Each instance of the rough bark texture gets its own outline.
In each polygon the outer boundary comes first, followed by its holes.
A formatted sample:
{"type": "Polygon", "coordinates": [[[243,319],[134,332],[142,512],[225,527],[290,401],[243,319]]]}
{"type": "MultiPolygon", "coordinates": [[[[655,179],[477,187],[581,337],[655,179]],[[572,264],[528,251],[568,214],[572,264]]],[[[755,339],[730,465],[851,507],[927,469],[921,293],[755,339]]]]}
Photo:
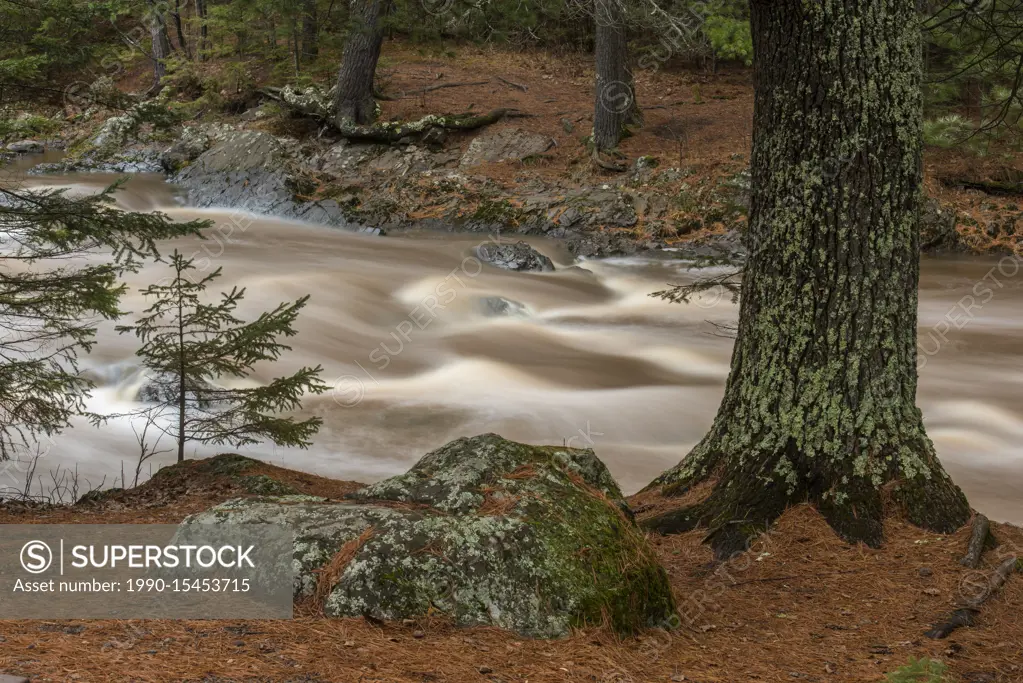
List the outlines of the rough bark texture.
{"type": "Polygon", "coordinates": [[[303,0],[302,7],[302,29],[301,48],[303,61],[307,63],[313,62],[318,54],[318,24],[315,0],[303,0]]]}
{"type": "Polygon", "coordinates": [[[180,7],[180,0],[175,0],[174,11],[172,15],[174,21],[177,39],[180,48],[185,55],[190,58],[190,54],[187,42],[184,33],[182,23],[180,7]]]}
{"type": "Polygon", "coordinates": [[[655,480],[667,492],[681,493],[702,480],[718,481],[709,497],[692,507],[656,518],[649,525],[666,533],[709,524],[711,542],[720,557],[740,549],[791,504],[812,500],[842,538],[878,546],[882,540],[883,497],[900,506],[913,524],[947,533],[966,523],[970,512],[964,496],[940,465],[917,408],[916,333],[919,266],[918,220],[921,201],[921,44],[913,3],[896,0],[751,0],[755,66],[755,109],[749,249],[737,337],[725,395],[711,430],[681,463],[655,480]]]}
{"type": "Polygon", "coordinates": [[[170,55],[171,51],[170,42],[168,37],[165,18],[162,12],[163,5],[157,3],[153,0],[149,0],[149,19],[152,48],[152,58],[154,65],[154,90],[159,90],[161,86],[161,81],[166,74],[166,60],[170,55]]]}
{"type": "Polygon", "coordinates": [[[373,98],[372,91],[375,71],[381,49],[383,34],[380,20],[387,10],[386,0],[352,0],[352,24],[344,49],[338,77],[334,106],[334,118],[340,128],[346,121],[362,125],[373,123],[377,114],[377,106],[373,98]]]}
{"type": "Polygon", "coordinates": [[[195,6],[197,15],[199,19],[199,37],[197,51],[197,55],[201,61],[205,61],[207,57],[206,52],[208,48],[208,36],[207,9],[206,0],[196,0],[195,6]]]}
{"type": "Polygon", "coordinates": [[[624,11],[619,0],[595,0],[594,11],[596,29],[595,38],[596,88],[593,130],[593,143],[596,150],[607,151],[616,148],[622,137],[626,124],[637,122],[639,109],[636,102],[632,75],[629,69],[624,11]]]}

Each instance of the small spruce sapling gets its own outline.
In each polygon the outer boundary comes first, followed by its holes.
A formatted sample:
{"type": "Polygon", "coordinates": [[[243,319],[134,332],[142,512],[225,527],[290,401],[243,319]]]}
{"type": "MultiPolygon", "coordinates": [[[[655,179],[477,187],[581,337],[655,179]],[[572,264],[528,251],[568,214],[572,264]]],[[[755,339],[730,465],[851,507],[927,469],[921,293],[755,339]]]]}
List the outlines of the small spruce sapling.
{"type": "Polygon", "coordinates": [[[95,195],[76,198],[62,189],[21,189],[15,177],[0,170],[0,460],[42,448],[40,444],[69,426],[73,417],[86,413],[85,401],[94,385],[79,369],[79,358],[93,349],[99,321],[120,317],[119,302],[125,289],[120,276],[138,271],[144,262],[159,255],[157,242],[171,237],[198,236],[208,221],[176,222],[163,214],[121,211],[113,204],[120,182],[95,195]]]}
{"type": "Polygon", "coordinates": [[[281,417],[279,413],[298,409],[304,393],[321,394],[327,387],[319,378],[322,367],[304,367],[290,376],[278,378],[266,385],[247,388],[224,388],[215,383],[224,378],[246,378],[258,362],[275,361],[289,348],[277,339],[296,335],[293,324],[309,297],[279,306],[247,324],[233,314],[246,291],[237,287],[223,294],[217,303],[203,303],[202,297],[208,285],[222,275],[220,268],[194,281],[194,263],[176,251],[169,257],[173,275],[141,291],[148,298],[156,300],[133,325],[116,327],[119,333],[134,333],[142,344],[136,355],[141,358],[151,383],[143,398],[151,404],[138,413],[159,424],[177,442],[177,461],[183,461],[186,443],[245,445],[269,440],[278,445],[307,448],[322,422],[318,416],[299,421],[292,417],[281,417]]]}

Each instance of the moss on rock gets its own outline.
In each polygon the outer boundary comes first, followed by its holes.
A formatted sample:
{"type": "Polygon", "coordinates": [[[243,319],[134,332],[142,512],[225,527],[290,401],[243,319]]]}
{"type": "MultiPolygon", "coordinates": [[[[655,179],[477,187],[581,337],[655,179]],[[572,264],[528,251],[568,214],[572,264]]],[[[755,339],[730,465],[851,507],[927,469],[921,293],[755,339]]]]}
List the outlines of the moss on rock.
{"type": "Polygon", "coordinates": [[[297,530],[294,561],[296,596],[312,596],[319,570],[345,545],[372,527],[373,532],[346,565],[322,606],[331,617],[372,615],[384,619],[412,618],[429,613],[448,615],[459,626],[494,625],[537,637],[561,637],[573,627],[606,621],[622,634],[668,622],[675,609],[667,577],[643,536],[626,513],[621,493],[604,465],[590,450],[523,445],[491,434],[457,440],[423,457],[409,472],[362,489],[342,503],[293,496],[235,500],[190,518],[185,523],[283,523],[297,530]]]}

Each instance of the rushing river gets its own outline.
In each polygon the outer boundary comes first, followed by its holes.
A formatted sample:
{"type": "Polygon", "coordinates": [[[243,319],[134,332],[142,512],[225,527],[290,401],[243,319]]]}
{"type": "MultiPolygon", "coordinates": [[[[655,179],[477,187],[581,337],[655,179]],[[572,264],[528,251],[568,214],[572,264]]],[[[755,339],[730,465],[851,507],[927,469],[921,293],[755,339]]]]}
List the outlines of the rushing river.
{"type": "MultiPolygon", "coordinates": [[[[575,262],[555,244],[533,241],[559,267],[553,274],[513,273],[482,265],[472,257],[484,236],[435,234],[377,237],[222,210],[183,209],[161,178],[138,177],[118,195],[125,209],[161,210],[178,219],[209,218],[218,224],[206,242],[189,239],[165,246],[195,257],[201,270],[224,269],[218,290],[241,286],[248,290],[240,312],[244,318],[309,293],[312,299],[297,323],[299,333],[278,367],[259,367],[256,382],[319,363],[334,391],[307,399],[303,412],[322,416],[324,425],[310,450],[253,447],[241,451],[282,465],[339,478],[370,481],[404,471],[422,454],[458,436],[494,431],[515,440],[595,448],[627,492],[635,491],[684,455],[710,425],[723,390],[733,341],[714,324],[735,323],[737,305],[711,292],[693,305],[674,305],[649,297],[649,293],[692,276],[677,260],[643,256],[575,262]]],[[[918,400],[942,461],[978,509],[999,520],[1023,523],[1023,277],[1016,259],[927,258],[923,264],[920,313],[921,379],[918,400]]],[[[99,429],[80,423],[51,443],[38,471],[76,465],[83,480],[112,482],[123,469],[132,471],[138,448],[130,425],[122,419],[99,429]]],[[[82,364],[102,382],[88,406],[99,413],[131,409],[139,387],[134,338],[103,325],[96,350],[82,364]]],[[[145,306],[136,289],[168,275],[164,264],[151,264],[128,282],[133,287],[122,308],[138,312],[145,306]]],[[[90,192],[110,181],[112,176],[30,177],[29,184],[56,184],[90,192]]],[[[222,447],[190,449],[189,456],[223,452],[222,447]]],[[[173,460],[170,451],[154,459],[153,469],[173,460]]]]}

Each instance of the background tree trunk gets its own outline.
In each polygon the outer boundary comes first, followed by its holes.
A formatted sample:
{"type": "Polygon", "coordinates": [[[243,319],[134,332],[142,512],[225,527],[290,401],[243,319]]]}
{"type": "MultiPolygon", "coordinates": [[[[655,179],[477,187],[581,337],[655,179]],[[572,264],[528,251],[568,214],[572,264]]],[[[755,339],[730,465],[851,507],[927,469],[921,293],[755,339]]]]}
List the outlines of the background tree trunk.
{"type": "Polygon", "coordinates": [[[208,39],[207,9],[206,0],[196,0],[196,13],[199,20],[199,37],[197,51],[197,55],[200,61],[204,61],[207,59],[208,39]]]}
{"type": "Polygon", "coordinates": [[[338,77],[337,90],[334,103],[334,116],[339,125],[346,119],[361,125],[372,123],[376,116],[376,104],[372,95],[374,76],[382,45],[383,33],[381,26],[381,18],[387,12],[386,0],[353,0],[351,26],[345,46],[338,77]]]}
{"type": "Polygon", "coordinates": [[[302,9],[302,54],[303,60],[307,63],[312,63],[318,55],[318,26],[316,0],[303,0],[302,9]]]}
{"type": "Polygon", "coordinates": [[[174,21],[179,47],[186,56],[190,58],[190,55],[186,39],[183,31],[180,7],[180,0],[175,0],[174,11],[172,15],[174,21]]]}
{"type": "Polygon", "coordinates": [[[704,502],[651,521],[650,526],[669,532],[707,523],[719,558],[738,550],[791,504],[812,500],[841,537],[875,546],[882,542],[883,496],[901,508],[915,525],[948,533],[964,524],[970,512],[965,497],[942,469],[916,406],[919,251],[918,223],[921,200],[921,44],[914,3],[895,0],[752,0],[755,98],[749,254],[740,307],[739,329],[723,401],[710,432],[680,464],[657,479],[667,493],[681,493],[700,481],[717,482],[704,502]]]}
{"type": "Polygon", "coordinates": [[[639,109],[636,101],[633,78],[629,68],[625,16],[620,0],[594,0],[595,36],[596,89],[593,125],[593,142],[597,151],[606,151],[616,148],[622,137],[625,125],[629,123],[639,123],[639,109]]]}
{"type": "Polygon", "coordinates": [[[152,58],[154,65],[154,83],[153,90],[158,91],[161,87],[161,82],[166,73],[166,59],[170,56],[171,49],[166,27],[166,22],[161,10],[162,5],[153,0],[148,0],[150,29],[152,46],[152,58]]]}

